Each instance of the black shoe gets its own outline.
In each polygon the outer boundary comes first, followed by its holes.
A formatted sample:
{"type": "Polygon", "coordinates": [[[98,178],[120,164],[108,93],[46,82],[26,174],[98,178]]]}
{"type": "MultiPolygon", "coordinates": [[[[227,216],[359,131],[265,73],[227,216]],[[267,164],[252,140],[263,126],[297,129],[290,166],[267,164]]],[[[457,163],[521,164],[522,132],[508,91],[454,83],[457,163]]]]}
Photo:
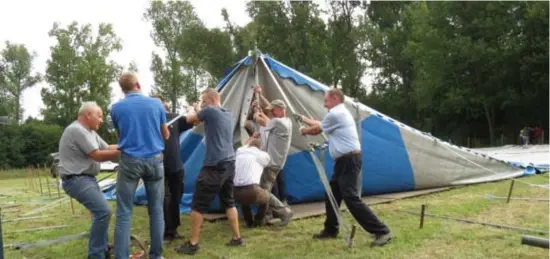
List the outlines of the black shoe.
{"type": "Polygon", "coordinates": [[[313,238],[316,239],[323,239],[336,238],[338,234],[339,233],[334,233],[328,232],[324,230],[323,229],[320,233],[316,234],[313,235],[313,238]]]}
{"type": "Polygon", "coordinates": [[[199,249],[199,244],[192,245],[189,240],[186,243],[175,249],[178,253],[184,253],[182,254],[192,255],[196,253],[199,249]]]}
{"type": "Polygon", "coordinates": [[[239,237],[239,239],[232,239],[225,245],[230,246],[241,246],[243,243],[242,237],[239,237]]]}
{"type": "Polygon", "coordinates": [[[105,252],[105,259],[109,259],[113,258],[112,255],[113,251],[114,253],[114,249],[113,245],[108,245],[107,250],[105,252]]]}
{"type": "Polygon", "coordinates": [[[176,230],[172,236],[173,239],[182,239],[185,237],[179,233],[178,233],[176,230]]]}

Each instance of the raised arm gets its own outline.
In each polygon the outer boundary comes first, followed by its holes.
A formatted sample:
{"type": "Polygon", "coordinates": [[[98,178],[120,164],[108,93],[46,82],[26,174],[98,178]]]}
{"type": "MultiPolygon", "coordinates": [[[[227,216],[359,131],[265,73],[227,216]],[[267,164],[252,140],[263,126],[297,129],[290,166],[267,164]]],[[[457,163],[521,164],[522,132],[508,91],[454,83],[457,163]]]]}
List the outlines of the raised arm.
{"type": "Polygon", "coordinates": [[[201,121],[199,118],[199,112],[201,112],[200,106],[197,102],[196,104],[191,106],[188,108],[188,112],[186,116],[186,122],[193,125],[199,124],[201,121]]]}
{"type": "Polygon", "coordinates": [[[259,94],[260,103],[259,104],[263,111],[269,108],[270,102],[263,96],[261,86],[260,88],[259,86],[255,88],[254,91],[259,94]]]}

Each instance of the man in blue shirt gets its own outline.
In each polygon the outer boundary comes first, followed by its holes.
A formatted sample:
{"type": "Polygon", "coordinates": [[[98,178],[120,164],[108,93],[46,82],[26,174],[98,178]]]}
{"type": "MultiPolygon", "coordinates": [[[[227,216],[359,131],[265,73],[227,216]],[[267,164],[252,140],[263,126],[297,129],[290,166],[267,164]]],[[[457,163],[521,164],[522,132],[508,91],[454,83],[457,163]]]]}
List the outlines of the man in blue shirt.
{"type": "MultiPolygon", "coordinates": [[[[375,239],[372,244],[374,246],[383,246],[392,239],[392,235],[389,229],[369,208],[361,199],[362,170],[362,161],[361,148],[356,127],[355,122],[351,114],[346,108],[344,102],[344,93],[339,89],[331,89],[326,92],[324,99],[324,105],[329,111],[321,122],[315,120],[304,118],[304,122],[310,127],[300,129],[301,134],[306,135],[316,135],[324,132],[328,135],[329,147],[329,152],[334,161],[334,173],[330,182],[331,189],[338,206],[343,199],[353,217],[357,220],[364,230],[372,234],[375,239]]],[[[324,228],[319,234],[315,234],[314,238],[318,239],[333,238],[337,236],[338,232],[338,223],[336,215],[327,196],[325,199],[326,215],[326,220],[324,224],[324,228]]]]}
{"type": "Polygon", "coordinates": [[[140,179],[142,179],[146,190],[150,220],[150,236],[151,244],[149,257],[154,259],[162,258],[162,247],[164,231],[163,205],[164,193],[164,174],[163,159],[164,141],[168,139],[170,134],[167,125],[166,112],[160,100],[142,95],[140,85],[135,74],[127,72],[120,77],[119,84],[126,97],[112,106],[111,114],[113,125],[119,134],[119,142],[118,147],[121,152],[121,156],[116,185],[117,194],[116,199],[117,206],[116,213],[116,221],[114,237],[115,241],[115,258],[129,258],[130,225],[134,194],[140,179]]]}

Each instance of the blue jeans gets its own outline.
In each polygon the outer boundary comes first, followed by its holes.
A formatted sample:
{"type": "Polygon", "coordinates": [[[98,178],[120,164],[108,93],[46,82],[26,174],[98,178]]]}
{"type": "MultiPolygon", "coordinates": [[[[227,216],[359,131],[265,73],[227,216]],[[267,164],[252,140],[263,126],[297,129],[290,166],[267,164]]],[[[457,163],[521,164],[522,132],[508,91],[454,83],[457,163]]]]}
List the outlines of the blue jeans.
{"type": "Polygon", "coordinates": [[[112,214],[109,206],[95,178],[91,176],[75,176],[63,182],[62,185],[65,192],[84,206],[92,213],[93,217],[88,246],[88,258],[98,258],[103,259],[108,248],[108,233],[109,221],[112,214]]]}
{"type": "Polygon", "coordinates": [[[161,258],[162,254],[162,247],[164,231],[163,203],[164,195],[164,170],[162,157],[146,158],[134,158],[123,154],[120,159],[119,170],[116,183],[116,202],[117,206],[115,231],[114,235],[115,241],[115,258],[120,259],[127,259],[129,255],[130,232],[134,195],[140,179],[143,180],[146,192],[148,205],[150,236],[151,243],[149,255],[151,259],[161,258]]]}

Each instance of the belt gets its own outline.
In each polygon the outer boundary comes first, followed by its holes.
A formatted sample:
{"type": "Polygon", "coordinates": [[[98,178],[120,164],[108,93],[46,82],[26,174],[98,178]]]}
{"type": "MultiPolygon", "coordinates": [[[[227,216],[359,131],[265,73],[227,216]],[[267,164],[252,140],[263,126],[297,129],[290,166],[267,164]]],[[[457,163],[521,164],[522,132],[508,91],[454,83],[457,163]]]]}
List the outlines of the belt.
{"type": "Polygon", "coordinates": [[[65,175],[61,176],[61,178],[63,181],[67,181],[75,177],[83,176],[92,177],[93,177],[93,176],[86,174],[73,174],[69,175],[65,175]]]}
{"type": "Polygon", "coordinates": [[[242,189],[255,188],[253,187],[258,186],[259,188],[259,184],[248,184],[250,185],[238,186],[233,187],[236,189],[242,189]]]}
{"type": "Polygon", "coordinates": [[[336,159],[336,160],[341,158],[350,156],[355,155],[361,154],[361,150],[355,150],[344,154],[337,158],[336,159]]]}

